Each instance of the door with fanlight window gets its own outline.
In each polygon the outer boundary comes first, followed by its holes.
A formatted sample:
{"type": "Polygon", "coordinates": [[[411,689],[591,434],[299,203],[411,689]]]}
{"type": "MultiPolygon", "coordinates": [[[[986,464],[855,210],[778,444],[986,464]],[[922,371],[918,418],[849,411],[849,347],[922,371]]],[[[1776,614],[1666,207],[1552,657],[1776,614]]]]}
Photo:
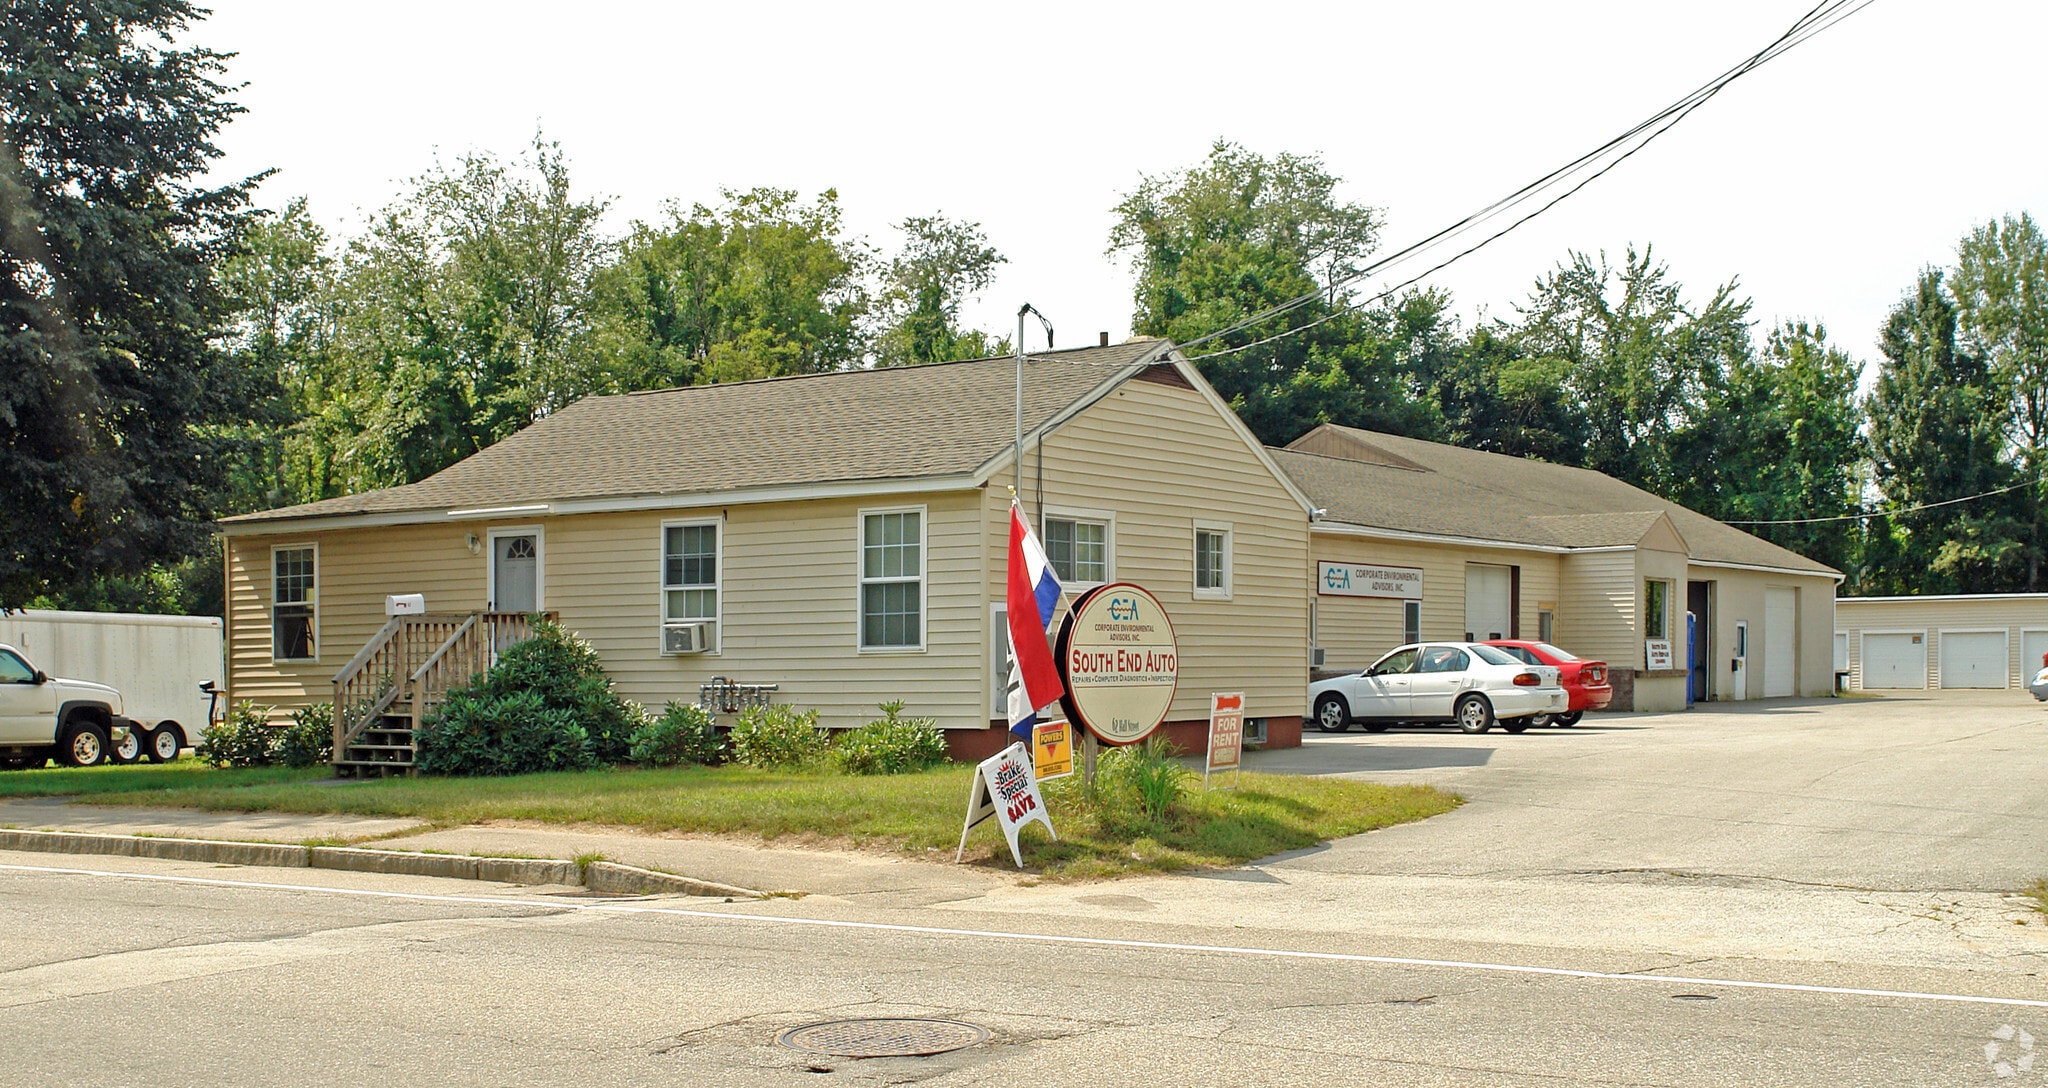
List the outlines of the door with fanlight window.
{"type": "Polygon", "coordinates": [[[489,611],[532,614],[543,608],[542,576],[543,540],[539,529],[493,530],[490,535],[491,555],[489,611]]]}

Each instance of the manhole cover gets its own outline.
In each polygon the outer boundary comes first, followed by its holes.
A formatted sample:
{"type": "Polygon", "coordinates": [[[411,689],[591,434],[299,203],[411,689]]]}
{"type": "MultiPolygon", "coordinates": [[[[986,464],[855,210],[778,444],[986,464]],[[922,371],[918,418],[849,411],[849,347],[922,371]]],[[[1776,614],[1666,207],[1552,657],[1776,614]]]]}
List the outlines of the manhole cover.
{"type": "Polygon", "coordinates": [[[777,1043],[790,1049],[842,1057],[924,1056],[948,1052],[976,1045],[990,1038],[989,1030],[959,1021],[909,1018],[878,1018],[831,1021],[791,1028],[778,1035],[777,1043]]]}

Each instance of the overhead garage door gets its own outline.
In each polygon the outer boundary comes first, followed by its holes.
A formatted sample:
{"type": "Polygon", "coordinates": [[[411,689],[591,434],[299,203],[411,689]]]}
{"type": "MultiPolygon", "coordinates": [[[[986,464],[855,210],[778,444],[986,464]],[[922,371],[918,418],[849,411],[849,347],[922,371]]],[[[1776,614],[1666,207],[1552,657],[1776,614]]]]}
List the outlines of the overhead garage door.
{"type": "Polygon", "coordinates": [[[1941,632],[1938,636],[1940,640],[1940,687],[1945,688],[2006,688],[2009,683],[2007,634],[2002,631],[1988,632],[1941,632]]]}
{"type": "Polygon", "coordinates": [[[1797,591],[1789,588],[1767,588],[1765,604],[1765,662],[1764,697],[1792,696],[1797,693],[1797,591]]]}
{"type": "Polygon", "coordinates": [[[2020,662],[2022,680],[2030,680],[2045,665],[2043,657],[2048,654],[2048,630],[2034,630],[2022,632],[2022,653],[2020,662]]]}
{"type": "Polygon", "coordinates": [[[1512,594],[1513,576],[1511,567],[1469,563],[1466,604],[1466,630],[1468,639],[1479,641],[1512,637],[1512,594]]]}
{"type": "Polygon", "coordinates": [[[1915,633],[1867,633],[1861,637],[1861,686],[1866,689],[1925,689],[1927,680],[1927,658],[1923,635],[1915,633]]]}

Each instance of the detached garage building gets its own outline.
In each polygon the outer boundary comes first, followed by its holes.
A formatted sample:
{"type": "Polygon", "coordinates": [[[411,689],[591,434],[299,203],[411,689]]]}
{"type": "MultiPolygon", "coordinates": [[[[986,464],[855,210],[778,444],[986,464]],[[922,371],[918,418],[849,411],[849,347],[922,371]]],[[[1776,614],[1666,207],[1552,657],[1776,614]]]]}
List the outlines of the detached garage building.
{"type": "Polygon", "coordinates": [[[1842,598],[1837,604],[1836,667],[1854,688],[1865,690],[1996,689],[2023,687],[2042,666],[2043,655],[2048,653],[2048,594],[1988,594],[1899,597],[1842,598]]]}
{"type": "Polygon", "coordinates": [[[1325,671],[1359,669],[1400,644],[1426,639],[1537,638],[1609,664],[1617,709],[1675,710],[1695,699],[1736,700],[1831,693],[1836,570],[1598,472],[1325,424],[1271,456],[1318,509],[1311,524],[1311,639],[1325,671]],[[1696,618],[1698,637],[1688,644],[1688,613],[1696,618]]]}

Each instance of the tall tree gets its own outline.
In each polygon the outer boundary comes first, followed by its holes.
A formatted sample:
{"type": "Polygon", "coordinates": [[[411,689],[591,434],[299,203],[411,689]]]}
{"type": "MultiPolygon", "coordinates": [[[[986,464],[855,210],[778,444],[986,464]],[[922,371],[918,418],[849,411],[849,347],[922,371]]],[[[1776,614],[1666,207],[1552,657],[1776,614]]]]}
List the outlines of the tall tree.
{"type": "Polygon", "coordinates": [[[1619,269],[1579,251],[1539,282],[1511,339],[1536,368],[1563,374],[1571,395],[1583,408],[1588,431],[1583,464],[1711,514],[1718,505],[1711,473],[1712,444],[1693,440],[1705,421],[1703,410],[1731,364],[1750,355],[1747,299],[1738,298],[1736,283],[1722,284],[1703,306],[1687,306],[1666,265],[1656,261],[1650,248],[1629,248],[1619,269]]]}
{"type": "Polygon", "coordinates": [[[859,243],[844,237],[837,192],[829,189],[808,205],[793,191],[762,188],[744,192],[726,191],[720,207],[670,205],[664,224],[635,223],[617,262],[601,278],[601,351],[607,356],[618,388],[647,388],[826,371],[858,365],[866,349],[861,327],[870,303],[862,283],[871,257],[859,243]]]}
{"type": "Polygon", "coordinates": [[[1400,312],[1383,313],[1381,336],[1348,309],[1350,294],[1336,284],[1355,273],[1376,243],[1381,220],[1376,209],[1336,199],[1337,179],[1314,157],[1283,153],[1271,158],[1219,141],[1202,164],[1188,170],[1146,178],[1115,207],[1109,252],[1129,256],[1136,268],[1134,329],[1181,343],[1225,328],[1281,303],[1304,296],[1315,297],[1286,313],[1263,319],[1195,350],[1201,371],[1263,441],[1282,444],[1322,420],[1401,431],[1429,430],[1431,419],[1394,366],[1386,332],[1399,326],[1400,312]]]}
{"type": "Polygon", "coordinates": [[[1464,447],[1570,465],[1581,463],[1590,426],[1580,405],[1567,391],[1568,363],[1556,357],[1529,357],[1515,344],[1513,328],[1495,321],[1477,326],[1469,336],[1441,355],[1441,365],[1417,375],[1432,395],[1443,418],[1443,440],[1464,447]]]}
{"type": "Polygon", "coordinates": [[[1007,339],[959,326],[960,306],[987,288],[994,279],[995,267],[1006,259],[988,243],[978,224],[952,221],[937,216],[909,218],[897,226],[905,239],[903,249],[884,266],[876,302],[881,327],[873,342],[876,365],[889,366],[981,357],[1007,350],[1007,339]]]}
{"type": "Polygon", "coordinates": [[[219,154],[212,138],[239,109],[219,80],[227,55],[176,41],[204,13],[186,0],[11,0],[0,19],[0,375],[0,605],[188,555],[204,541],[223,462],[218,439],[201,425],[233,418],[241,398],[238,378],[213,343],[225,308],[212,271],[236,246],[255,179],[208,187],[199,180],[219,154]]]}
{"type": "Polygon", "coordinates": [[[1752,526],[1748,530],[1805,556],[1846,571],[1851,569],[1857,535],[1855,522],[1814,520],[1849,517],[1861,509],[1862,411],[1858,399],[1859,364],[1828,342],[1824,326],[1789,320],[1770,331],[1763,353],[1733,359],[1711,406],[1718,418],[1703,429],[1715,447],[1713,489],[1719,500],[1715,515],[1728,520],[1789,522],[1794,524],[1752,526]]]}
{"type": "Polygon", "coordinates": [[[1889,314],[1881,336],[1881,368],[1866,406],[1873,475],[1889,516],[1871,522],[1858,591],[1877,593],[1935,593],[1984,592],[2015,588],[2024,568],[2024,528],[2008,496],[1987,495],[2016,482],[2005,457],[2010,401],[1995,386],[1988,360],[1958,339],[1957,310],[1938,270],[1928,269],[1889,314]]]}
{"type": "Polygon", "coordinates": [[[530,155],[510,165],[486,154],[473,154],[414,179],[410,192],[376,216],[367,232],[350,244],[341,262],[336,336],[360,438],[351,452],[350,489],[411,482],[437,471],[609,382],[589,345],[593,280],[611,248],[596,227],[606,204],[572,196],[567,164],[558,146],[537,137],[530,155]]]}
{"type": "Polygon", "coordinates": [[[2044,551],[2048,538],[2048,481],[2044,481],[2044,469],[2048,469],[2048,242],[2030,215],[2024,213],[1976,227],[1959,245],[1958,265],[1950,285],[1957,302],[1959,328],[1974,350],[1989,359],[1991,383],[2005,396],[2011,449],[2022,479],[2033,483],[2022,495],[2027,530],[2025,589],[2031,592],[2041,588],[2044,551]]]}

